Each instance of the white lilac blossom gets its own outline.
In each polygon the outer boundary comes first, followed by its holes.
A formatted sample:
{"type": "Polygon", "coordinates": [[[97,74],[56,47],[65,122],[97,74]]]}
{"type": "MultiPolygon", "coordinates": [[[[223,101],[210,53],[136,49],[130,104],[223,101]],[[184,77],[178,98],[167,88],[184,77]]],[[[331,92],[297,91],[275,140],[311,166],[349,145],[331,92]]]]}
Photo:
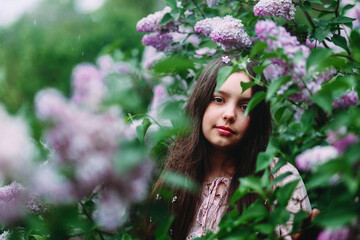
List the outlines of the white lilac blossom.
{"type": "Polygon", "coordinates": [[[166,7],[162,10],[149,15],[148,16],[143,18],[139,21],[138,22],[136,26],[137,31],[142,32],[156,32],[162,30],[176,30],[176,26],[173,21],[165,25],[160,25],[160,23],[165,14],[171,12],[171,8],[170,7],[166,7]]]}
{"type": "Polygon", "coordinates": [[[120,61],[116,62],[113,59],[110,55],[107,54],[102,56],[97,59],[97,64],[99,68],[99,69],[103,75],[114,73],[127,74],[132,70],[130,65],[128,63],[120,61]]]}
{"type": "Polygon", "coordinates": [[[31,140],[28,129],[27,124],[19,117],[10,116],[0,104],[0,173],[0,182],[6,179],[12,179],[26,175],[26,171],[29,169],[31,161],[30,161],[35,153],[35,148],[31,140]]]}
{"type": "Polygon", "coordinates": [[[291,0],[260,0],[254,7],[254,15],[257,16],[283,17],[286,20],[290,20],[294,19],[295,15],[295,11],[296,9],[294,5],[291,0]]]}
{"type": "Polygon", "coordinates": [[[354,105],[356,106],[358,103],[358,95],[356,91],[354,90],[349,90],[342,96],[338,98],[333,101],[333,108],[341,108],[343,109],[349,107],[349,106],[354,105]]]}
{"type": "Polygon", "coordinates": [[[335,147],[331,146],[316,146],[316,147],[309,149],[297,156],[295,161],[297,166],[300,170],[307,171],[314,171],[318,165],[320,165],[332,159],[336,158],[339,154],[338,150],[335,147]]]}
{"type": "Polygon", "coordinates": [[[341,228],[339,229],[335,229],[337,230],[331,229],[326,229],[321,232],[320,233],[317,238],[317,240],[347,240],[350,232],[351,231],[347,228],[341,228]]]}
{"type": "Polygon", "coordinates": [[[4,231],[4,232],[0,234],[0,240],[8,240],[9,236],[10,236],[8,231],[4,231]]]}
{"type": "Polygon", "coordinates": [[[232,60],[227,56],[223,56],[222,59],[222,63],[223,61],[226,65],[227,64],[232,60]]]}
{"type": "Polygon", "coordinates": [[[233,18],[232,16],[228,15],[223,18],[217,17],[204,19],[196,23],[194,27],[195,32],[205,36],[209,36],[214,41],[225,50],[232,48],[240,48],[249,47],[252,43],[252,42],[248,34],[244,30],[242,25],[241,20],[233,18]]]}
{"type": "Polygon", "coordinates": [[[142,38],[142,44],[147,46],[151,46],[158,50],[159,51],[165,51],[170,49],[173,42],[173,39],[171,34],[167,33],[154,33],[146,35],[142,38]]]}
{"type": "MultiPolygon", "coordinates": [[[[95,66],[91,64],[78,64],[74,69],[72,75],[72,85],[73,89],[72,100],[73,101],[78,104],[81,104],[92,107],[96,106],[102,101],[105,91],[103,81],[103,73],[95,66]]],[[[109,63],[101,63],[105,69],[109,63]]]]}
{"type": "Polygon", "coordinates": [[[194,57],[196,58],[209,57],[213,55],[216,51],[216,49],[211,49],[207,47],[203,47],[205,48],[202,48],[195,50],[195,54],[194,57]]]}

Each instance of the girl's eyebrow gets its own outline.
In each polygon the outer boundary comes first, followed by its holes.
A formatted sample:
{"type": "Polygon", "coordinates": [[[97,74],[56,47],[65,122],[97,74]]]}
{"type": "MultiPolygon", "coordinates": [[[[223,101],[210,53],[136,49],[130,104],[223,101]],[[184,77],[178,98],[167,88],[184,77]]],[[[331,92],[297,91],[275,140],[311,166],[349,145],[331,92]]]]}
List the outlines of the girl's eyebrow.
{"type": "MultiPolygon", "coordinates": [[[[241,100],[242,102],[246,102],[247,100],[247,102],[251,100],[251,97],[243,97],[243,95],[240,95],[241,100]]],[[[223,95],[227,97],[231,94],[229,94],[227,92],[220,90],[216,93],[219,94],[223,95]]]]}

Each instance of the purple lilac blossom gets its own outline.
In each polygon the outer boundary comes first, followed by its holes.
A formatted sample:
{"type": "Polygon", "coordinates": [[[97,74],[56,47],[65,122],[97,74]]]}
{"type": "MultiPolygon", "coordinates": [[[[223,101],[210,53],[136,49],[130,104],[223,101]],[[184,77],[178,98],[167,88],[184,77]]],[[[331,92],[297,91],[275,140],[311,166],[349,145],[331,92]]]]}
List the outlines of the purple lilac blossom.
{"type": "Polygon", "coordinates": [[[348,107],[352,105],[355,105],[355,107],[358,103],[358,95],[356,91],[354,90],[348,90],[344,95],[339,98],[335,99],[333,102],[333,108],[338,109],[338,108],[342,108],[343,109],[348,107]]]}
{"type": "Polygon", "coordinates": [[[257,16],[283,17],[286,20],[290,20],[294,19],[295,15],[295,7],[291,0],[260,0],[254,7],[254,15],[257,16]]]}
{"type": "Polygon", "coordinates": [[[214,41],[225,50],[232,48],[240,48],[249,47],[252,43],[250,38],[243,28],[243,23],[242,25],[241,20],[233,18],[232,16],[228,15],[223,18],[217,17],[204,19],[196,23],[194,27],[195,32],[205,36],[210,36],[213,41],[214,41]]]}
{"type": "Polygon", "coordinates": [[[320,165],[332,159],[337,157],[339,153],[335,147],[331,146],[317,146],[315,147],[307,150],[297,156],[295,161],[297,166],[300,170],[307,171],[314,171],[318,165],[320,165]]]}
{"type": "Polygon", "coordinates": [[[359,141],[359,137],[356,135],[352,133],[346,133],[346,129],[344,128],[340,128],[335,131],[331,131],[328,136],[327,139],[329,143],[330,143],[341,153],[345,152],[346,148],[359,141]]]}
{"type": "Polygon", "coordinates": [[[142,43],[144,44],[142,45],[151,46],[158,50],[159,51],[166,51],[171,49],[171,44],[173,43],[173,39],[171,34],[167,33],[154,33],[146,35],[142,38],[142,43]]]}
{"type": "Polygon", "coordinates": [[[171,8],[166,6],[163,10],[156,12],[145,17],[138,21],[137,26],[136,24],[137,31],[142,32],[156,32],[162,30],[176,30],[176,26],[173,21],[165,25],[160,25],[160,23],[165,14],[171,12],[171,8]]]}
{"type": "Polygon", "coordinates": [[[31,160],[35,153],[35,148],[30,137],[27,125],[24,120],[19,117],[10,116],[0,104],[0,173],[0,183],[6,179],[12,179],[24,176],[29,168],[31,164],[31,160]]]}
{"type": "Polygon", "coordinates": [[[317,240],[347,240],[350,232],[348,228],[339,228],[341,229],[334,230],[330,229],[326,229],[324,230],[318,235],[317,240]]]}
{"type": "MultiPolygon", "coordinates": [[[[104,90],[105,92],[103,81],[103,73],[96,66],[89,64],[78,64],[74,69],[72,75],[72,83],[73,91],[72,100],[73,102],[91,107],[97,106],[102,100],[105,94],[104,90]]],[[[105,65],[105,63],[101,64],[105,65]]]]}

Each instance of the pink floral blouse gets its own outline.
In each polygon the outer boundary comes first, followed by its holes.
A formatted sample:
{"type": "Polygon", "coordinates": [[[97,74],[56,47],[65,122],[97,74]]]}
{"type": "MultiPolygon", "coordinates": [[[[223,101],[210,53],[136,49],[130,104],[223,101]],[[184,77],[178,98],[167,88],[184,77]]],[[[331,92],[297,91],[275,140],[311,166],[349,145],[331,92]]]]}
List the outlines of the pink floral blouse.
{"type": "MultiPolygon", "coordinates": [[[[199,237],[206,234],[207,230],[210,230],[214,232],[218,232],[218,225],[222,217],[226,213],[228,190],[231,182],[231,178],[221,177],[209,182],[205,182],[202,187],[201,204],[196,213],[195,218],[189,233],[187,239],[191,239],[199,237]]],[[[285,185],[287,183],[300,178],[300,181],[291,198],[287,206],[288,211],[294,214],[300,210],[311,212],[311,207],[304,184],[296,168],[292,165],[288,163],[282,167],[274,174],[274,178],[286,172],[290,172],[293,173],[275,185],[274,188],[285,185]]],[[[287,223],[276,228],[277,234],[287,240],[291,238],[289,234],[292,229],[293,214],[287,223]]],[[[270,167],[273,168],[278,161],[274,160],[270,167]]]]}

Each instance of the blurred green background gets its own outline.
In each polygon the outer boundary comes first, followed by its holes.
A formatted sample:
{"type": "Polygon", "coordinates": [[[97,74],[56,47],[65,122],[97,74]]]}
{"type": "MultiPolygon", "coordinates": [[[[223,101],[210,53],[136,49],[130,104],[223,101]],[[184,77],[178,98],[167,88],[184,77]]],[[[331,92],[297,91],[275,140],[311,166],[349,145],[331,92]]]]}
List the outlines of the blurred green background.
{"type": "Polygon", "coordinates": [[[44,0],[33,10],[23,15],[20,19],[9,26],[0,28],[0,100],[9,112],[15,113],[22,109],[27,112],[32,110],[33,100],[35,93],[44,87],[55,87],[66,95],[70,95],[70,84],[71,72],[74,66],[82,62],[94,63],[99,55],[106,53],[111,53],[117,49],[122,50],[125,59],[134,57],[141,58],[143,47],[140,42],[143,34],[136,32],[136,23],[143,17],[156,10],[159,1],[153,0],[144,1],[140,0],[108,0],[98,9],[90,13],[82,13],[76,10],[76,0],[44,0]]]}

